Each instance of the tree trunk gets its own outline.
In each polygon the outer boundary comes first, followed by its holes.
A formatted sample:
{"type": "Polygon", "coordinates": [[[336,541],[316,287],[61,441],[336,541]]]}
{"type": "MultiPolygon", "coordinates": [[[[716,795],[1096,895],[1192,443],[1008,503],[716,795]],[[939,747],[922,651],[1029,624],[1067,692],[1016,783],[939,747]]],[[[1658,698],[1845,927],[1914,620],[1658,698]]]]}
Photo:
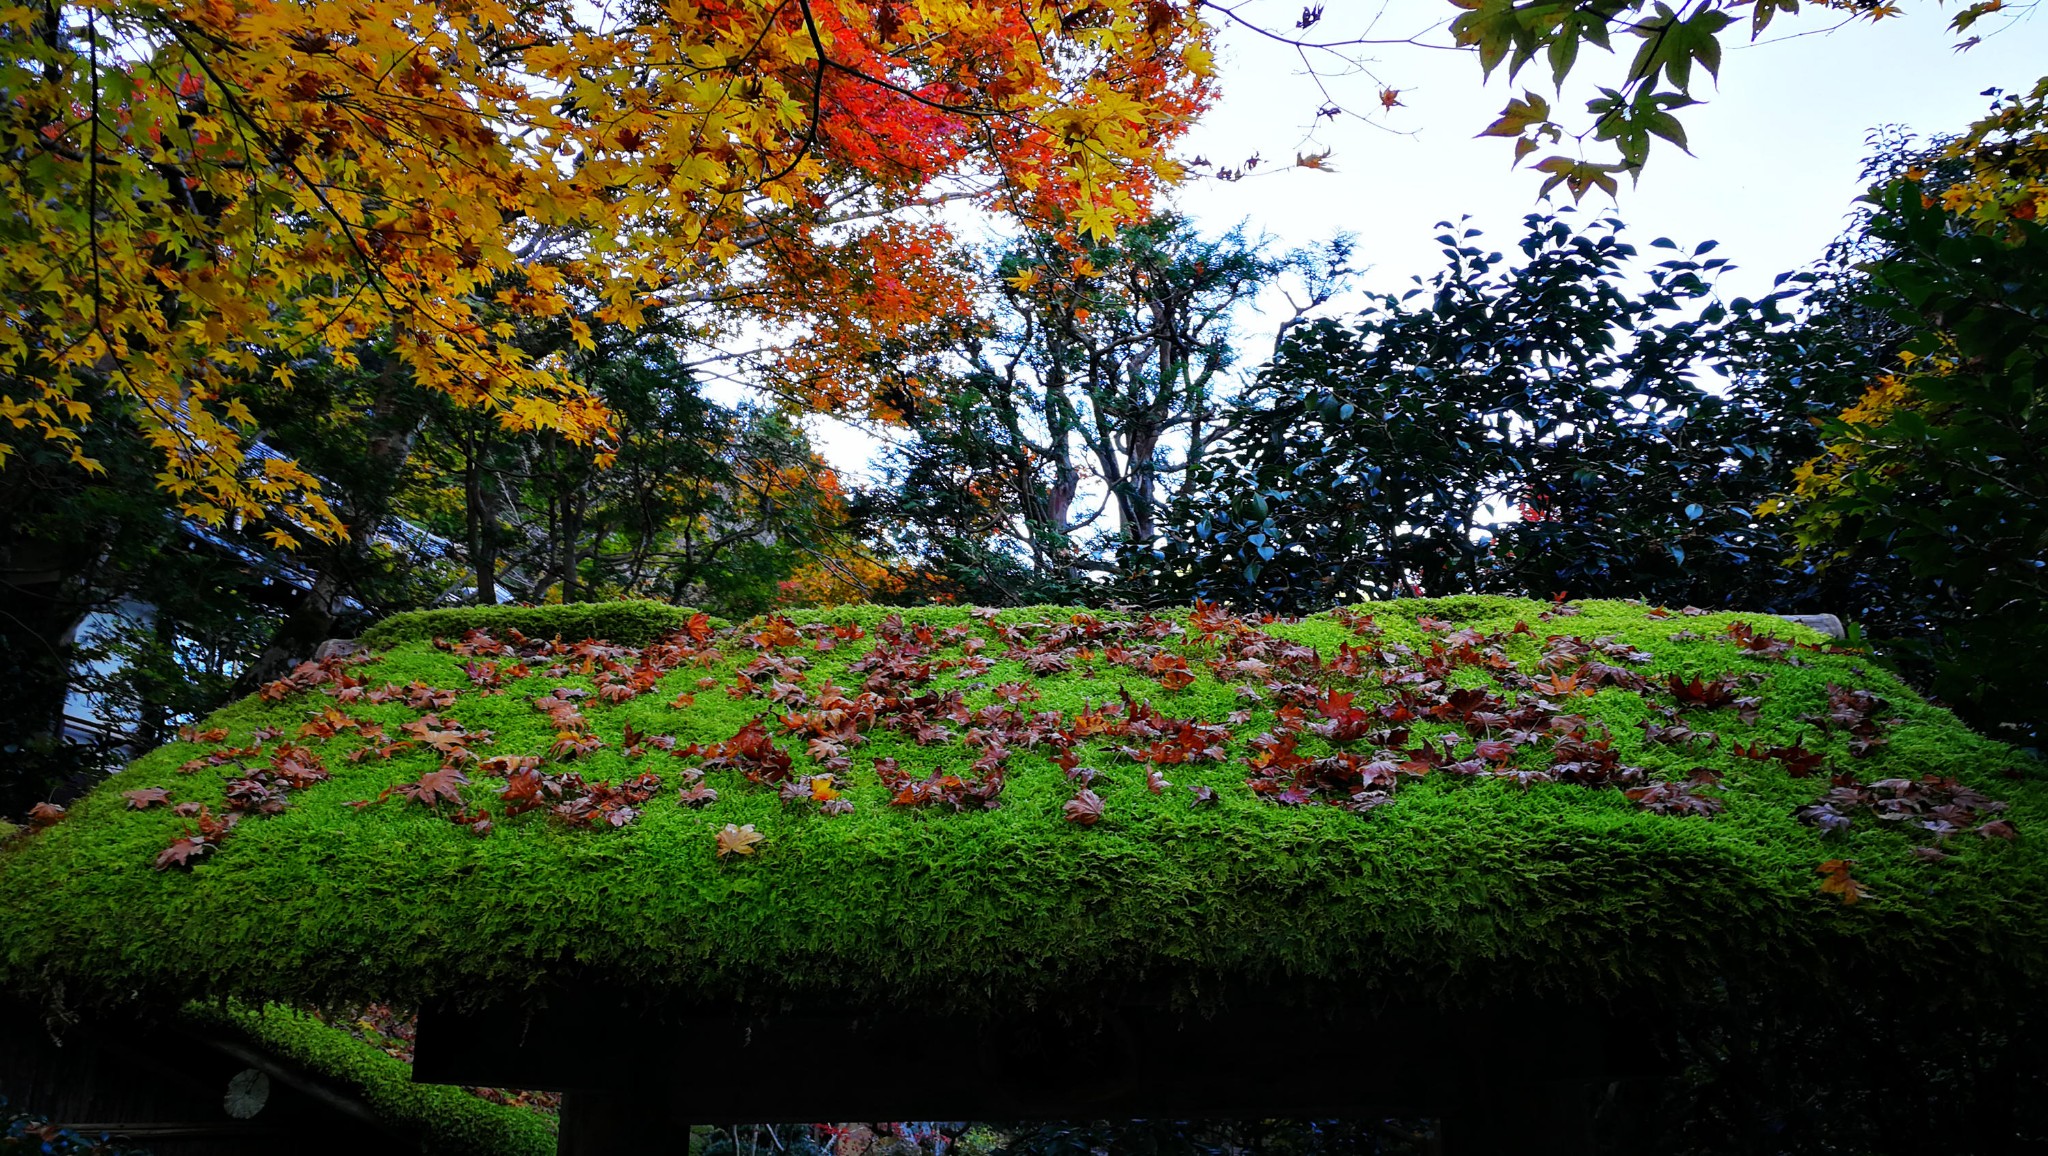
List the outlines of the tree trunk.
{"type": "Polygon", "coordinates": [[[572,492],[566,492],[561,499],[560,536],[558,546],[558,572],[561,585],[561,600],[564,605],[577,600],[577,574],[578,547],[582,529],[584,509],[582,500],[572,492]]]}
{"type": "Polygon", "coordinates": [[[483,435],[473,431],[469,436],[465,458],[465,508],[470,557],[476,574],[474,602],[481,606],[491,606],[497,603],[496,586],[495,517],[490,502],[489,487],[484,484],[484,470],[481,458],[485,447],[483,435]]]}
{"type": "Polygon", "coordinates": [[[329,637],[336,615],[334,608],[343,584],[343,572],[353,553],[356,525],[350,522],[351,541],[335,544],[324,552],[322,563],[309,587],[303,592],[262,652],[238,677],[234,689],[236,696],[246,695],[286,672],[298,661],[310,656],[319,643],[329,637]]]}
{"type": "MultiPolygon", "coordinates": [[[[139,704],[138,725],[133,745],[138,750],[152,750],[170,740],[169,707],[166,702],[145,700],[139,704]]],[[[166,654],[172,653],[177,645],[177,627],[170,615],[152,607],[152,633],[155,644],[166,654]]]]}

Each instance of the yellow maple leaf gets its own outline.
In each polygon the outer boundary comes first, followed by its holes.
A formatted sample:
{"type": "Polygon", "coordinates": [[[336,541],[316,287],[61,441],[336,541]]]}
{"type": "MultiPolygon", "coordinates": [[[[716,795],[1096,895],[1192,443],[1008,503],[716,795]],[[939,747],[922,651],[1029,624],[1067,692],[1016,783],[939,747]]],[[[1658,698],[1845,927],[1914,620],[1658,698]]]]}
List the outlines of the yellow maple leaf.
{"type": "MultiPolygon", "coordinates": [[[[567,358],[531,358],[512,343],[533,319],[565,317],[574,347],[592,348],[588,302],[611,301],[609,321],[635,327],[657,308],[711,300],[738,315],[711,319],[702,332],[830,314],[847,319],[819,339],[849,365],[890,337],[964,301],[940,276],[901,293],[904,244],[872,262],[895,283],[866,297],[812,287],[848,235],[903,226],[932,182],[953,174],[1001,173],[986,203],[1029,220],[1067,218],[1097,238],[1140,216],[1174,168],[1168,153],[1207,99],[1210,30],[1191,13],[1149,0],[1104,0],[1109,19],[1070,21],[1056,6],[1031,4],[1021,26],[979,0],[841,4],[822,30],[769,0],[657,0],[635,21],[591,27],[569,0],[474,0],[462,20],[424,20],[407,4],[306,5],[280,0],[192,0],[179,12],[207,34],[205,55],[174,39],[137,67],[47,70],[0,62],[0,86],[23,108],[98,108],[136,132],[100,132],[98,118],[58,118],[39,129],[39,167],[17,173],[5,197],[22,241],[1,257],[0,311],[45,322],[0,333],[0,376],[54,396],[77,385],[71,374],[113,359],[143,442],[162,456],[164,487],[193,518],[256,526],[279,520],[293,539],[335,540],[346,532],[309,472],[246,478],[249,412],[293,384],[289,353],[319,343],[335,369],[359,369],[366,349],[401,362],[408,387],[496,414],[509,429],[555,431],[609,461],[603,405],[578,391],[567,358]],[[1023,127],[964,142],[957,133],[904,132],[878,151],[873,138],[922,112],[881,86],[856,100],[821,99],[809,65],[822,49],[848,78],[914,75],[1023,127]],[[85,209],[94,202],[133,210],[94,219],[90,277],[76,268],[85,209]],[[875,215],[847,217],[839,183],[871,190],[875,215]],[[166,164],[184,185],[162,194],[166,164]],[[250,150],[251,140],[297,142],[250,150]]],[[[43,425],[58,443],[76,442],[99,408],[80,399],[55,411],[0,398],[0,423],[43,425]]],[[[162,9],[151,0],[58,0],[60,23],[91,14],[154,28],[162,9]]],[[[0,26],[40,30],[43,8],[0,0],[0,26]]],[[[829,391],[863,404],[883,383],[848,369],[829,391]]]]}
{"type": "Polygon", "coordinates": [[[729,854],[749,855],[754,853],[754,845],[762,841],[764,837],[756,831],[753,824],[739,825],[728,823],[716,836],[717,856],[723,857],[729,854]]]}

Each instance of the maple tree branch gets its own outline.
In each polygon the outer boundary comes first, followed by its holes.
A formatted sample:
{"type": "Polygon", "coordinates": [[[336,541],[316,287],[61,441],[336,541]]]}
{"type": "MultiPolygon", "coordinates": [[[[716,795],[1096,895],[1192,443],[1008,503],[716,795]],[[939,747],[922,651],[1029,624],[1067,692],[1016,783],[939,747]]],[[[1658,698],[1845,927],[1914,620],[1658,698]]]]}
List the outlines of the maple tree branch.
{"type": "Polygon", "coordinates": [[[1460,46],[1428,43],[1419,38],[1448,22],[1440,20],[1423,32],[1404,37],[1386,38],[1359,37],[1333,41],[1311,41],[1285,35],[1241,15],[1238,10],[1246,5],[1244,0],[1235,5],[1227,5],[1214,0],[1196,0],[1197,7],[1221,13],[1229,21],[1259,36],[1299,50],[1319,50],[1342,56],[1342,49],[1371,46],[1397,46],[1402,45],[1450,51],[1466,51],[1460,46]]]}
{"type": "MultiPolygon", "coordinates": [[[[376,266],[364,240],[358,236],[353,226],[328,198],[325,191],[299,168],[296,158],[285,158],[284,163],[293,176],[308,187],[328,215],[342,230],[352,249],[368,268],[370,278],[378,283],[378,296],[395,313],[397,308],[384,293],[385,278],[376,266]]],[[[221,91],[223,99],[234,112],[237,121],[245,121],[261,135],[260,128],[250,112],[243,107],[233,91],[215,71],[205,55],[192,44],[176,26],[170,26],[168,30],[221,91]]]]}
{"type": "MultiPolygon", "coordinates": [[[[167,30],[191,54],[192,58],[221,91],[223,99],[234,113],[239,133],[243,127],[255,132],[269,154],[280,157],[287,170],[314,195],[330,218],[341,228],[360,266],[366,270],[366,281],[375,287],[379,298],[394,319],[401,315],[424,316],[430,325],[444,333],[458,345],[505,372],[514,368],[510,360],[494,346],[474,341],[471,335],[480,327],[451,325],[432,309],[401,310],[386,293],[387,287],[393,287],[363,238],[327,196],[323,183],[313,180],[299,167],[296,157],[283,156],[251,112],[241,104],[235,92],[213,68],[205,56],[174,26],[167,30]]],[[[489,397],[491,391],[483,388],[482,393],[489,397]]]]}
{"type": "Polygon", "coordinates": [[[98,220],[100,100],[97,57],[98,53],[97,12],[88,10],[87,36],[89,55],[90,130],[87,149],[87,213],[89,260],[93,285],[93,328],[112,349],[112,343],[106,334],[103,316],[104,290],[101,275],[98,220]]]}
{"type": "Polygon", "coordinates": [[[951,105],[933,99],[894,82],[872,75],[836,59],[828,62],[833,69],[897,94],[933,110],[978,119],[1013,119],[1028,125],[1028,119],[1006,110],[979,108],[971,104],[951,105]]]}
{"type": "Polygon", "coordinates": [[[827,55],[808,0],[797,0],[807,33],[817,58],[817,65],[813,76],[810,112],[804,137],[791,161],[776,173],[760,178],[757,187],[771,184],[788,176],[807,159],[815,144],[821,121],[823,89],[827,65],[827,55]]]}

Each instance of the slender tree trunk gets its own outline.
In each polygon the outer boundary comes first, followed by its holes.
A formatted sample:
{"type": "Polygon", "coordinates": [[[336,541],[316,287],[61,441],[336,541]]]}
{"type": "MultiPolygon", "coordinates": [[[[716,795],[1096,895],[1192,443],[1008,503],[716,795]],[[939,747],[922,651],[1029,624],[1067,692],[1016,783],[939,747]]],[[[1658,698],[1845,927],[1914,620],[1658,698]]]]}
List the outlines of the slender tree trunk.
{"type": "Polygon", "coordinates": [[[498,597],[497,575],[499,571],[502,495],[498,487],[487,483],[490,479],[486,474],[479,488],[479,513],[482,529],[478,564],[483,578],[479,585],[479,603],[485,605],[496,605],[498,597]]]}
{"type": "Polygon", "coordinates": [[[486,446],[483,434],[472,431],[468,437],[465,460],[466,517],[470,557],[476,573],[474,602],[478,605],[491,606],[497,603],[496,589],[495,522],[490,504],[490,487],[485,484],[482,455],[486,446]]]}
{"type": "MultiPolygon", "coordinates": [[[[169,707],[160,697],[155,702],[146,699],[139,704],[137,733],[134,741],[136,750],[150,750],[162,745],[169,740],[169,707]]],[[[172,653],[177,643],[177,627],[171,616],[160,609],[154,609],[152,615],[152,639],[164,654],[172,653]]]]}
{"type": "Polygon", "coordinates": [[[566,604],[577,600],[577,565],[584,510],[580,500],[572,493],[565,493],[561,499],[560,534],[558,545],[558,570],[561,587],[561,601],[566,604]]]}

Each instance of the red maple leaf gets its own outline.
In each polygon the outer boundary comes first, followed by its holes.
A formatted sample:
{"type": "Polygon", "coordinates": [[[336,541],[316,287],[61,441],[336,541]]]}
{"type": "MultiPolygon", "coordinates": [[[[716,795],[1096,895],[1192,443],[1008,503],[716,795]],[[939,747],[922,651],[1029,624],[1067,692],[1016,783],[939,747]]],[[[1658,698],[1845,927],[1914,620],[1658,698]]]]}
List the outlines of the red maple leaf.
{"type": "Polygon", "coordinates": [[[1100,797],[1091,790],[1084,787],[1062,806],[1063,816],[1067,821],[1084,826],[1093,826],[1104,814],[1104,804],[1100,797]]]}

